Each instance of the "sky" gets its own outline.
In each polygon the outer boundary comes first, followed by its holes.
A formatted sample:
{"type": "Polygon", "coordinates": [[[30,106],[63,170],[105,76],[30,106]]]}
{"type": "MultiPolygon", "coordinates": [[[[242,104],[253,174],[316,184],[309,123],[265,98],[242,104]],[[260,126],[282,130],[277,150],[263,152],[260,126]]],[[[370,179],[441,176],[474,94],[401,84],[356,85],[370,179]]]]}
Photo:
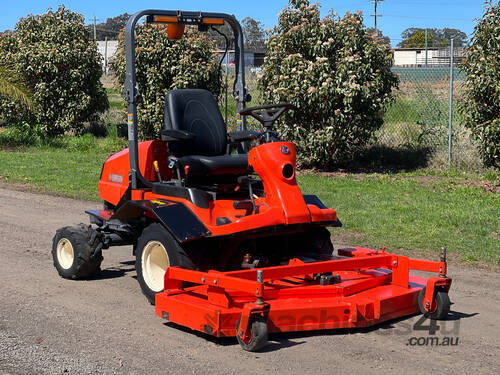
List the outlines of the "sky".
{"type": "MultiPolygon", "coordinates": [[[[227,0],[214,0],[210,1],[196,0],[133,0],[112,1],[108,0],[54,0],[4,0],[4,8],[0,14],[0,31],[14,28],[18,19],[29,14],[38,14],[45,13],[49,7],[55,9],[63,3],[67,8],[85,15],[87,23],[91,23],[95,15],[98,23],[103,22],[109,17],[113,17],[126,12],[133,13],[142,9],[181,9],[185,10],[223,12],[233,14],[240,20],[248,15],[263,24],[265,28],[272,28],[277,22],[278,14],[288,2],[287,0],[253,0],[249,1],[227,0]]],[[[467,35],[471,36],[475,24],[474,20],[481,17],[484,5],[484,0],[385,0],[378,5],[378,12],[383,16],[378,19],[378,27],[383,33],[391,38],[391,43],[394,47],[401,39],[401,32],[410,27],[431,28],[456,28],[464,31],[467,35]]],[[[373,0],[320,0],[322,15],[326,14],[332,7],[341,17],[348,11],[355,12],[359,10],[363,12],[365,23],[368,27],[373,27],[373,0]]]]}

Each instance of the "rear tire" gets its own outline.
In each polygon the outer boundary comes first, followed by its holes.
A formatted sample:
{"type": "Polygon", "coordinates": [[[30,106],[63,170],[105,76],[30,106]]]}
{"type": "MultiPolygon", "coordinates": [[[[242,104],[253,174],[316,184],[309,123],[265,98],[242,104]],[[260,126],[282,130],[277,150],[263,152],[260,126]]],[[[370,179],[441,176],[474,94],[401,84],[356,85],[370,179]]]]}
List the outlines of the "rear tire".
{"type": "Polygon", "coordinates": [[[151,304],[155,305],[155,295],[164,290],[164,276],[167,267],[174,266],[178,266],[182,268],[191,269],[195,268],[191,260],[181,246],[161,224],[157,223],[153,223],[146,227],[138,239],[136,249],[136,263],[137,279],[141,287],[143,293],[151,304]]]}
{"type": "Polygon", "coordinates": [[[103,259],[102,254],[102,243],[97,232],[92,229],[90,225],[80,224],[80,225],[71,227],[69,226],[58,229],[53,239],[52,253],[54,265],[61,277],[69,279],[85,279],[97,274],[100,270],[100,266],[103,259]]]}

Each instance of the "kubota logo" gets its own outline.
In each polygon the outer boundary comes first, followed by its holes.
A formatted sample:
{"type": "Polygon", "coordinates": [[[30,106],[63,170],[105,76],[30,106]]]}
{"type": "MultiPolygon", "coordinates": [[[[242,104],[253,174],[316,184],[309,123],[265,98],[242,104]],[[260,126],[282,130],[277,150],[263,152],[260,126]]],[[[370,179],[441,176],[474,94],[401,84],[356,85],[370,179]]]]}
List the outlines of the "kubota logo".
{"type": "Polygon", "coordinates": [[[281,146],[281,152],[286,155],[290,153],[290,151],[289,147],[285,146],[281,146]]]}

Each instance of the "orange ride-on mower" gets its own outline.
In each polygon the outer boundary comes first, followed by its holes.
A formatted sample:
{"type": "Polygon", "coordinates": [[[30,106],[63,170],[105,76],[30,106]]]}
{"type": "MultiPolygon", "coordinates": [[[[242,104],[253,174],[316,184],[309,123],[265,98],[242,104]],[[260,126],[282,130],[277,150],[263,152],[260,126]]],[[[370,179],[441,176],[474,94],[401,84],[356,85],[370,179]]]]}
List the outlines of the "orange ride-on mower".
{"type": "Polygon", "coordinates": [[[292,105],[280,104],[245,108],[245,103],[250,99],[246,89],[242,30],[234,16],[216,13],[146,10],[133,15],[126,26],[126,69],[125,96],[128,106],[128,148],[108,158],[102,169],[99,185],[100,196],[104,201],[104,209],[87,211],[92,225],[60,228],[54,238],[52,251],[55,266],[62,277],[74,279],[89,278],[99,271],[103,250],[113,246],[132,245],[136,261],[137,278],[144,294],[155,307],[158,316],[180,325],[218,337],[235,336],[245,350],[256,351],[267,343],[267,333],[371,326],[381,322],[421,312],[435,319],[445,318],[450,308],[448,293],[452,280],[446,276],[446,255],[444,251],[439,262],[420,260],[363,248],[340,248],[334,256],[328,228],[341,226],[335,210],[328,208],[314,195],[302,195],[296,181],[296,151],[293,143],[280,140],[273,128],[274,122],[292,105]],[[164,123],[161,139],[138,143],[137,137],[137,104],[140,100],[135,73],[134,27],[142,16],[149,22],[166,23],[169,36],[179,39],[186,25],[196,26],[202,31],[227,23],[234,32],[236,74],[233,93],[237,103],[238,132],[228,133],[216,101],[210,92],[198,89],[173,90],[166,93],[164,123]],[[263,125],[261,133],[246,130],[245,116],[252,116],[263,125]],[[410,275],[411,270],[434,272],[436,276],[425,278],[410,275]],[[249,142],[258,144],[247,152],[249,142]]]}

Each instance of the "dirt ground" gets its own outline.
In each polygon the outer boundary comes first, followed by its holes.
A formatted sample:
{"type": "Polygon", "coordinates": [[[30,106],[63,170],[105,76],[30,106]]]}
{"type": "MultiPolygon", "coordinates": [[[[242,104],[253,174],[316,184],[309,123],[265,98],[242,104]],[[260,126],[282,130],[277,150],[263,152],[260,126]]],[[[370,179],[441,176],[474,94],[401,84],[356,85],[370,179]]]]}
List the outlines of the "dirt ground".
{"type": "Polygon", "coordinates": [[[95,203],[9,190],[0,188],[0,374],[83,374],[236,373],[315,373],[366,373],[374,371],[395,374],[461,373],[500,374],[500,292],[500,274],[466,269],[451,265],[449,275],[454,278],[450,296],[453,303],[449,321],[437,323],[441,327],[435,336],[443,343],[450,336],[453,344],[458,337],[457,345],[433,346],[428,332],[412,330],[420,316],[414,316],[366,330],[343,330],[274,335],[270,337],[270,345],[261,353],[243,352],[235,339],[216,340],[166,323],[154,315],[154,310],[142,295],[137,282],[130,247],[114,248],[104,253],[103,270],[98,278],[88,281],[71,281],[60,278],[53,267],[50,253],[51,239],[58,227],[88,221],[83,210],[96,207],[95,203]]]}

